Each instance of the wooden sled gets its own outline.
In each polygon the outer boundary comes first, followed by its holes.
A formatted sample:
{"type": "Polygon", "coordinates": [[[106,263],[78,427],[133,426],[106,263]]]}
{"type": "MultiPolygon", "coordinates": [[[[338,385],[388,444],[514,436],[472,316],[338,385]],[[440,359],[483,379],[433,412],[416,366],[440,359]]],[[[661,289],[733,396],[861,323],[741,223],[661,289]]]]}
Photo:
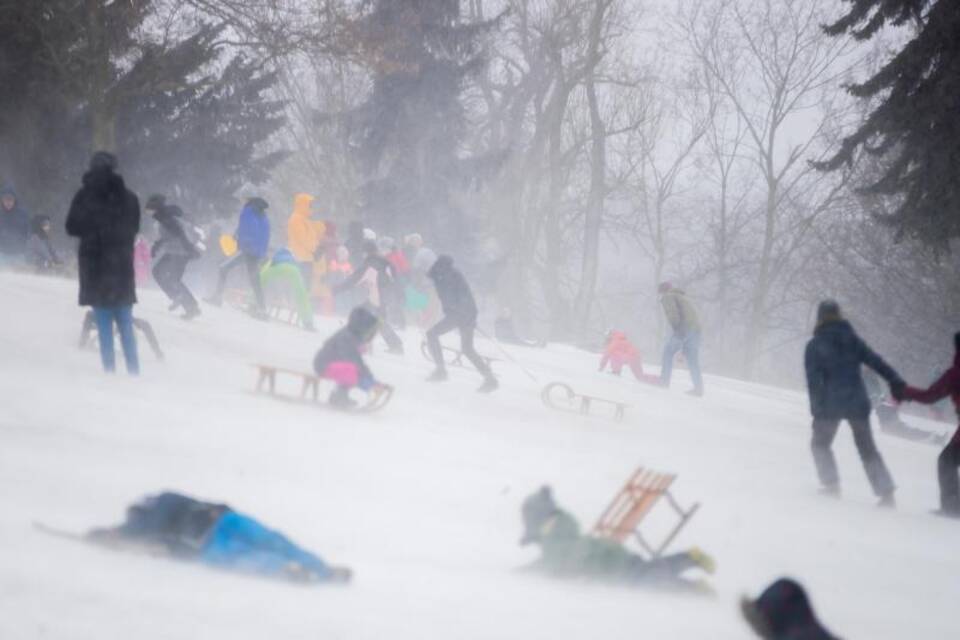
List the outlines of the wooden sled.
{"type": "Polygon", "coordinates": [[[623,543],[631,536],[654,558],[661,557],[679,533],[699,509],[699,503],[694,503],[689,509],[684,509],[676,502],[669,489],[676,477],[672,474],[660,473],[639,467],[603,513],[593,529],[593,535],[623,543]],[[663,541],[658,545],[654,546],[648,543],[640,533],[639,526],[661,497],[665,497],[668,503],[678,515],[678,521],[663,541]]]}
{"type": "MultiPolygon", "coordinates": [[[[252,364],[258,371],[258,376],[255,393],[272,397],[276,399],[309,404],[325,407],[332,408],[320,395],[320,384],[324,379],[314,374],[261,364],[252,364]],[[278,391],[277,379],[279,375],[300,379],[300,395],[285,394],[278,391]]],[[[381,391],[368,393],[366,402],[355,407],[342,410],[351,413],[374,413],[385,407],[391,399],[393,394],[393,387],[384,387],[381,391]]]]}
{"type": "MultiPolygon", "coordinates": [[[[445,362],[448,366],[453,366],[461,368],[470,368],[471,366],[461,351],[441,345],[443,355],[445,362]]],[[[421,352],[427,361],[434,363],[433,358],[429,351],[429,347],[426,341],[421,341],[421,352]]],[[[492,369],[493,363],[501,361],[498,359],[480,355],[483,361],[492,369]]]]}
{"type": "MultiPolygon", "coordinates": [[[[298,327],[302,326],[299,312],[290,305],[267,305],[267,315],[272,319],[293,326],[298,327]]],[[[227,289],[224,293],[224,300],[231,306],[241,311],[249,312],[253,303],[252,295],[247,291],[240,289],[227,289]]]]}
{"type": "Polygon", "coordinates": [[[561,382],[551,382],[543,389],[541,396],[543,403],[547,406],[556,410],[586,415],[590,415],[591,406],[598,404],[605,404],[614,406],[613,420],[622,421],[629,405],[623,402],[576,393],[569,385],[561,382]],[[555,391],[559,391],[562,397],[562,402],[558,403],[555,398],[555,391]]]}

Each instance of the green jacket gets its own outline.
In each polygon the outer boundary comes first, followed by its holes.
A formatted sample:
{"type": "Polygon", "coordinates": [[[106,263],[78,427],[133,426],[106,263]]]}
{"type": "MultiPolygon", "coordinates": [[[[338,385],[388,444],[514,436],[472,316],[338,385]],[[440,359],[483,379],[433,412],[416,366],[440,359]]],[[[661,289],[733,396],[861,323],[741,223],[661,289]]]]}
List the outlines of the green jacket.
{"type": "Polygon", "coordinates": [[[699,332],[701,328],[698,312],[692,302],[681,289],[672,289],[661,295],[660,301],[666,317],[674,332],[680,336],[684,336],[692,332],[699,332]]]}
{"type": "Polygon", "coordinates": [[[564,577],[615,578],[626,577],[632,567],[643,560],[617,542],[589,536],[582,535],[577,521],[569,514],[561,510],[544,523],[540,533],[541,557],[533,567],[550,574],[564,577]]]}

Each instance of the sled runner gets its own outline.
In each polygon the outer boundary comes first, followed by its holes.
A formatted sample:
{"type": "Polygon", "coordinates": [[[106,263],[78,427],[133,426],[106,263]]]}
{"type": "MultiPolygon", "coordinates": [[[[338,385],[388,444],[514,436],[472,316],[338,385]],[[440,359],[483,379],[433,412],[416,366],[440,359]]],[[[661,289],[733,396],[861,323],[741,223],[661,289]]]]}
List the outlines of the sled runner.
{"type": "MultiPolygon", "coordinates": [[[[283,400],[306,403],[328,407],[329,405],[320,395],[320,384],[324,379],[314,374],[261,364],[252,364],[258,371],[258,377],[255,392],[262,395],[268,395],[274,398],[283,400]],[[277,377],[281,375],[298,379],[300,383],[300,390],[298,396],[278,391],[277,377]]],[[[353,413],[374,413],[385,407],[391,399],[393,394],[393,387],[385,387],[380,392],[373,391],[367,394],[366,402],[355,407],[342,410],[353,413]]]]}
{"type": "MultiPolygon", "coordinates": [[[[463,353],[456,349],[444,346],[442,346],[442,351],[445,361],[448,366],[454,366],[462,368],[468,368],[468,364],[464,362],[464,357],[463,353]]],[[[433,359],[430,353],[427,341],[421,342],[421,352],[427,361],[433,363],[433,359]]],[[[499,362],[499,359],[481,355],[480,357],[486,362],[491,369],[494,362],[499,362]]]]}
{"type": "MultiPolygon", "coordinates": [[[[297,327],[301,327],[301,320],[299,312],[291,306],[287,305],[267,305],[267,315],[272,319],[297,327]]],[[[252,296],[249,292],[239,289],[227,289],[224,293],[224,300],[231,306],[241,311],[248,312],[251,307],[253,300],[252,296]]]]}
{"type": "Polygon", "coordinates": [[[685,510],[676,502],[669,489],[676,477],[672,474],[660,473],[639,467],[603,513],[593,529],[594,535],[623,543],[631,536],[650,554],[655,558],[662,556],[668,547],[701,506],[697,502],[685,510]],[[665,497],[668,503],[678,515],[679,520],[660,544],[655,547],[648,543],[639,531],[639,526],[661,497],[665,497]]]}
{"type": "Polygon", "coordinates": [[[614,407],[613,419],[618,421],[622,420],[629,405],[623,402],[576,393],[569,385],[561,382],[552,382],[543,389],[541,396],[542,400],[546,406],[561,411],[590,415],[591,406],[598,404],[610,405],[614,407]],[[561,400],[557,402],[555,391],[559,392],[561,400]]]}

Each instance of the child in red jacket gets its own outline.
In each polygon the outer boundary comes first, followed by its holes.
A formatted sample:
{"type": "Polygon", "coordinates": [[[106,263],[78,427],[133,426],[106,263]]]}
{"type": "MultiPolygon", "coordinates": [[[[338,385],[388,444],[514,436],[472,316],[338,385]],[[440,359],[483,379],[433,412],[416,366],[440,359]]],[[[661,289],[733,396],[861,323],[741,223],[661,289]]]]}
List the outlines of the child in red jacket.
{"type": "MultiPolygon", "coordinates": [[[[957,470],[960,466],[960,427],[938,457],[938,473],[941,495],[941,509],[936,513],[960,519],[960,475],[957,470]]],[[[955,355],[953,366],[927,389],[923,390],[908,386],[904,389],[904,399],[930,404],[950,396],[959,414],[960,412],[960,332],[954,335],[955,355]]]]}
{"type": "Polygon", "coordinates": [[[601,372],[610,364],[613,374],[619,376],[624,365],[628,365],[638,381],[660,386],[660,377],[644,373],[640,354],[636,347],[631,343],[625,333],[617,330],[612,330],[608,333],[606,347],[599,366],[601,372]]]}

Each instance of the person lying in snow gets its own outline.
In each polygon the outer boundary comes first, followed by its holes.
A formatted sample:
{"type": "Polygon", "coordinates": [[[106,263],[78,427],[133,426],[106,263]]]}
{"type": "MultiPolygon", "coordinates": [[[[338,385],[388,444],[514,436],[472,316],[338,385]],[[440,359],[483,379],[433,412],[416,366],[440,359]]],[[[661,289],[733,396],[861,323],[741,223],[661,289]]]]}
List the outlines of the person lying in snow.
{"type": "Polygon", "coordinates": [[[682,576],[688,569],[700,568],[711,575],[715,570],[715,562],[708,554],[695,547],[687,551],[653,559],[644,558],[615,541],[582,534],[578,523],[570,514],[557,506],[550,487],[545,486],[525,500],[522,507],[522,514],[525,530],[520,545],[538,544],[542,555],[527,569],[562,578],[585,578],[631,585],[683,590],[712,591],[703,580],[693,581],[682,576]]]}
{"type": "Polygon", "coordinates": [[[781,578],[772,583],[755,601],[745,597],[741,601],[741,610],[744,618],[757,635],[765,640],[840,640],[824,628],[815,615],[806,593],[802,586],[791,579],[781,578]]]}
{"type": "Polygon", "coordinates": [[[608,332],[605,349],[599,365],[599,372],[604,371],[609,363],[614,375],[620,376],[624,364],[629,367],[638,381],[657,386],[661,386],[660,377],[644,373],[640,352],[630,341],[624,332],[612,329],[608,332]]]}
{"type": "Polygon", "coordinates": [[[329,399],[330,406],[341,408],[354,407],[355,403],[349,396],[350,390],[355,387],[368,392],[386,387],[377,381],[363,359],[362,353],[373,339],[379,328],[379,319],[365,307],[357,307],[351,312],[347,325],[326,340],[314,358],[314,369],[318,376],[332,380],[337,384],[329,399]]]}
{"type": "Polygon", "coordinates": [[[84,536],[91,542],[118,549],[140,550],[185,560],[196,561],[210,566],[263,576],[279,578],[300,582],[349,582],[352,576],[351,569],[329,565],[318,556],[299,547],[279,532],[270,529],[251,517],[237,512],[227,505],[200,501],[178,493],[166,492],[144,498],[127,509],[125,522],[117,526],[93,529],[84,536]]]}

